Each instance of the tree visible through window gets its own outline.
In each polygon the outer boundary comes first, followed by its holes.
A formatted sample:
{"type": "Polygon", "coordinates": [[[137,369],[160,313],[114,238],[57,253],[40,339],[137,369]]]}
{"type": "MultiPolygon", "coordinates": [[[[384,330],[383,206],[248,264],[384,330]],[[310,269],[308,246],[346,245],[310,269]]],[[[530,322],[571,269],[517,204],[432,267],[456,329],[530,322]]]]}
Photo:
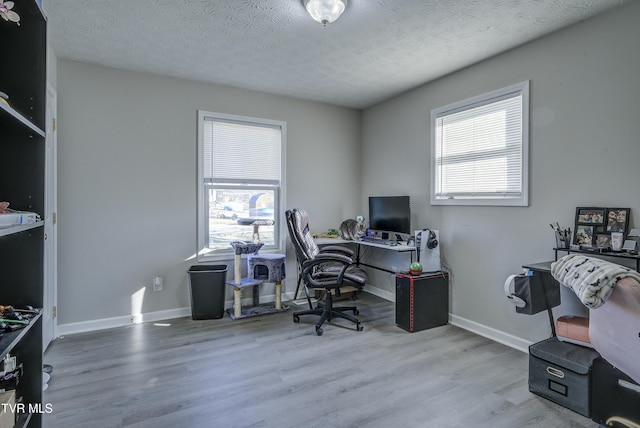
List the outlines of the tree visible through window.
{"type": "Polygon", "coordinates": [[[198,215],[199,259],[217,255],[227,255],[233,252],[230,242],[253,240],[253,227],[246,224],[248,219],[273,220],[274,225],[259,226],[260,239],[264,244],[263,249],[279,249],[282,243],[280,228],[280,209],[283,192],[282,188],[285,123],[274,121],[205,112],[199,112],[199,140],[198,163],[199,202],[198,215]]]}

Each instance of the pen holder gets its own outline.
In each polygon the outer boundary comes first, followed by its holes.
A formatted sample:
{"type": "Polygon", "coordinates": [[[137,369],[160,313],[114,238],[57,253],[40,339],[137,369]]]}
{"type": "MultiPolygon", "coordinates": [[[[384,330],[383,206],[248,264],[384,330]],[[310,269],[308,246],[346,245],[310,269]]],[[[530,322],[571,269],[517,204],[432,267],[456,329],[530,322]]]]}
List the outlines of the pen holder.
{"type": "Polygon", "coordinates": [[[556,231],[555,234],[556,244],[556,248],[563,249],[568,249],[570,246],[569,237],[556,231]]]}

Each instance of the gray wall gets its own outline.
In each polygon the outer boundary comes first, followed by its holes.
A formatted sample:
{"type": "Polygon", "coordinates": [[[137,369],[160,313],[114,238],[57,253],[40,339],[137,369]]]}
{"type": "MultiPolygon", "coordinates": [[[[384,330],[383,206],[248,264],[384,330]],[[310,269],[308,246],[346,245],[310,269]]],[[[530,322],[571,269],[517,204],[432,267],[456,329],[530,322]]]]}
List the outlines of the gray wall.
{"type": "MultiPolygon", "coordinates": [[[[132,296],[146,286],[142,310],[143,314],[189,307],[189,294],[187,272],[196,249],[196,134],[198,109],[287,121],[287,207],[299,206],[309,210],[315,230],[323,231],[354,215],[360,208],[360,111],[236,89],[108,68],[59,59],[57,70],[58,116],[58,181],[59,235],[58,322],[61,326],[114,318],[125,318],[131,314],[132,296]],[[152,292],[151,283],[156,274],[164,277],[164,292],[152,292]]],[[[289,251],[289,277],[285,283],[285,292],[292,292],[296,284],[293,252],[289,251]]],[[[233,273],[232,261],[227,261],[233,273]]]]}
{"type": "MultiPolygon", "coordinates": [[[[637,188],[640,153],[639,89],[640,59],[638,52],[640,4],[634,3],[493,58],[361,112],[353,110],[246,91],[60,60],[57,65],[59,170],[59,238],[58,323],[64,326],[127,316],[131,311],[131,296],[158,274],[165,277],[165,291],[155,294],[147,288],[142,309],[146,314],[189,306],[187,271],[196,247],[196,109],[284,120],[288,125],[286,207],[301,206],[310,210],[315,231],[322,231],[367,210],[368,195],[409,194],[412,198],[414,228],[431,227],[440,229],[444,260],[453,269],[451,310],[454,323],[521,345],[546,337],[550,333],[546,315],[517,315],[501,291],[505,278],[527,263],[553,259],[551,221],[572,227],[575,206],[619,206],[632,208],[632,221],[638,226],[640,211],[637,188]],[[531,80],[530,199],[529,207],[433,207],[429,205],[429,117],[431,109],[524,80],[531,80]]],[[[393,275],[371,272],[371,291],[393,299],[393,275]]],[[[582,312],[582,308],[563,290],[563,304],[555,314],[582,312]]],[[[287,292],[295,287],[295,263],[289,250],[287,292]]],[[[408,262],[402,256],[385,260],[375,252],[372,256],[397,269],[408,262]]]]}
{"type": "MultiPolygon", "coordinates": [[[[640,203],[638,188],[640,177],[640,83],[640,58],[638,47],[640,36],[640,3],[635,2],[620,9],[574,26],[443,78],[364,111],[363,118],[363,146],[362,205],[366,204],[366,197],[373,194],[411,194],[415,227],[430,227],[440,229],[443,255],[453,272],[452,307],[453,320],[463,324],[512,335],[525,341],[536,341],[549,335],[546,313],[533,316],[517,315],[505,297],[502,289],[506,276],[519,272],[522,264],[553,260],[554,237],[548,223],[556,221],[572,228],[576,206],[631,207],[633,225],[640,223],[640,203]],[[530,130],[530,203],[528,207],[429,207],[429,122],[431,109],[525,80],[531,81],[530,107],[532,114],[530,130]],[[391,175],[380,171],[396,171],[391,175]]],[[[582,312],[573,295],[563,291],[563,305],[555,311],[557,315],[582,312]]],[[[389,279],[375,274],[375,282],[390,293],[393,285],[389,279]]]]}

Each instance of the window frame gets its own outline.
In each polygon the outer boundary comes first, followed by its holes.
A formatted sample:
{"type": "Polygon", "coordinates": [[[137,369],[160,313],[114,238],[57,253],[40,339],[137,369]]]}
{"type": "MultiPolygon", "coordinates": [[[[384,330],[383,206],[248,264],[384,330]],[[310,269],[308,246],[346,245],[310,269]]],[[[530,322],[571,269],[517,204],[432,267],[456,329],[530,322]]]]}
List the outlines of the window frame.
{"type": "MultiPolygon", "coordinates": [[[[212,187],[219,189],[244,189],[275,190],[274,211],[274,246],[263,247],[261,251],[265,253],[282,253],[285,247],[284,218],[281,207],[285,207],[286,181],[286,122],[275,120],[237,115],[198,110],[197,137],[197,245],[196,257],[198,262],[204,262],[233,259],[235,254],[231,244],[226,250],[209,250],[207,246],[209,227],[208,217],[209,203],[208,190],[212,187]],[[280,181],[278,186],[270,186],[258,180],[250,184],[241,181],[235,182],[220,182],[213,185],[205,184],[204,173],[204,122],[209,119],[245,123],[250,125],[275,127],[280,129],[281,138],[280,151],[280,181]]],[[[252,233],[253,229],[247,226],[247,231],[252,233]]]]}
{"type": "Polygon", "coordinates": [[[431,110],[431,169],[430,200],[431,205],[478,206],[528,206],[529,184],[529,80],[492,91],[438,108],[431,110]],[[521,174],[520,178],[521,188],[520,196],[514,197],[492,197],[470,195],[462,197],[437,197],[437,191],[436,187],[437,181],[436,176],[438,172],[436,155],[437,121],[441,117],[501,101],[515,96],[522,96],[521,112],[522,116],[521,131],[521,174]]]}

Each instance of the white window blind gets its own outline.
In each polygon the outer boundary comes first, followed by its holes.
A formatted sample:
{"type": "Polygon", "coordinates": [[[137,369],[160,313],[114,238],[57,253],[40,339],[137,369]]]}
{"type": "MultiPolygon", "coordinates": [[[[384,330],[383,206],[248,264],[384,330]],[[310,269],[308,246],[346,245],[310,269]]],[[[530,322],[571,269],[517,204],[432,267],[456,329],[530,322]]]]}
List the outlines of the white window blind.
{"type": "Polygon", "coordinates": [[[431,200],[432,204],[485,205],[527,205],[528,165],[528,81],[507,88],[457,103],[432,111],[432,195],[431,200]]]}
{"type": "Polygon", "coordinates": [[[198,243],[197,256],[199,261],[222,260],[234,253],[230,242],[252,240],[256,238],[253,233],[254,229],[248,220],[264,220],[259,229],[259,239],[263,244],[262,251],[281,251],[285,244],[281,223],[281,207],[285,206],[285,170],[286,122],[250,117],[198,111],[198,243]]]}
{"type": "Polygon", "coordinates": [[[239,184],[258,183],[279,184],[281,175],[281,145],[282,139],[280,127],[266,124],[246,123],[205,117],[204,126],[204,145],[203,149],[204,161],[203,171],[205,180],[220,183],[234,183],[239,184]]]}

